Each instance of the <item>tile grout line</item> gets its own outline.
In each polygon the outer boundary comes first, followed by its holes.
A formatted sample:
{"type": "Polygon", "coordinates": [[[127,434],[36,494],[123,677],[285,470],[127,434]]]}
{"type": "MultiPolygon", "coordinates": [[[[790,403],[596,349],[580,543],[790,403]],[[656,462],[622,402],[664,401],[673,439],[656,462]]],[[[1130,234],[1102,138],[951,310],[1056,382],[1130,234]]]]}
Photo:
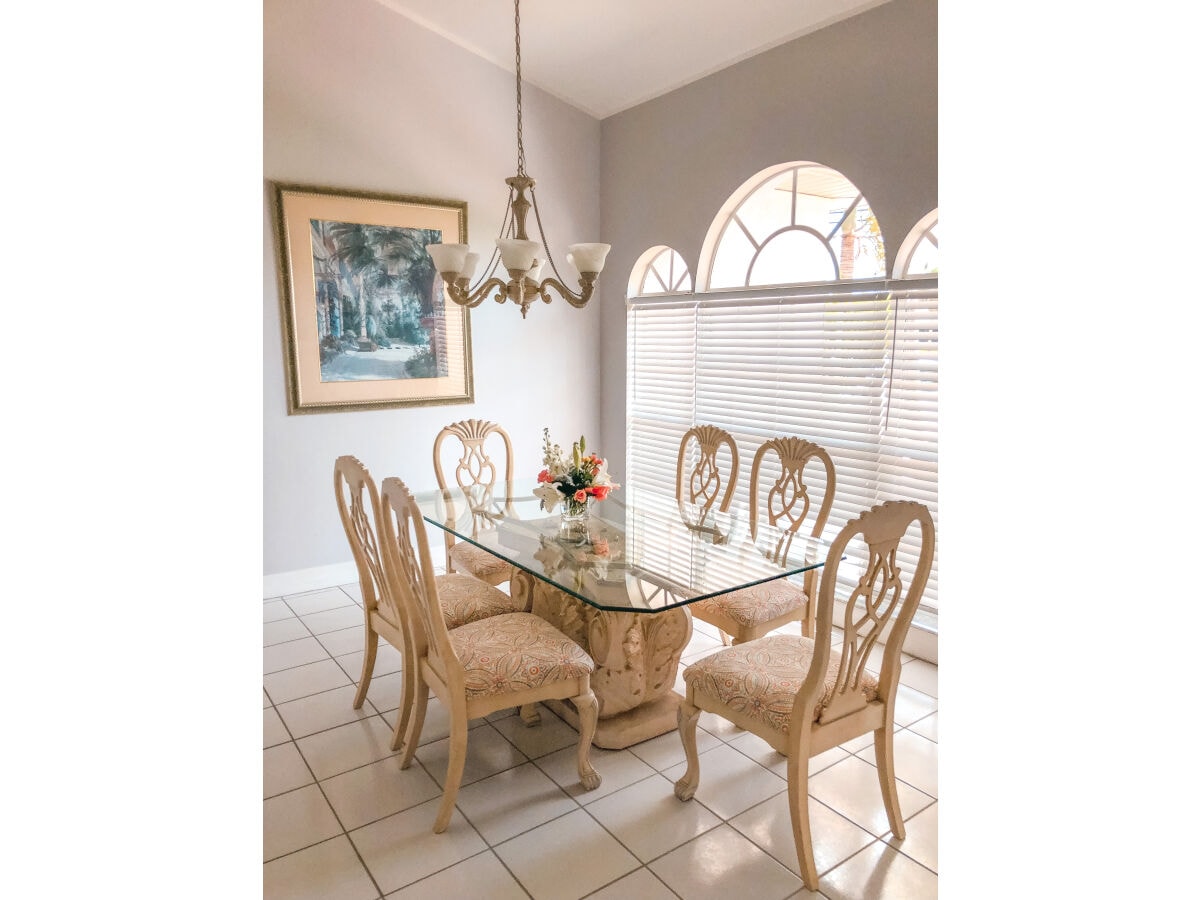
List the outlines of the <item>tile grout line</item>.
{"type": "MultiPolygon", "coordinates": [[[[638,855],[614,833],[601,822],[590,809],[591,803],[586,803],[579,797],[569,794],[565,786],[550,778],[560,793],[574,801],[575,808],[566,813],[551,818],[515,834],[509,836],[495,844],[486,839],[476,826],[456,802],[455,811],[459,813],[485,845],[487,849],[463,858],[438,871],[440,872],[473,859],[486,852],[490,852],[501,864],[527,896],[532,896],[528,889],[512,871],[496,851],[496,847],[504,844],[567,815],[577,809],[581,809],[588,814],[589,820],[600,827],[602,831],[610,836],[618,846],[625,850],[638,864],[635,868],[627,872],[610,882],[597,888],[586,896],[592,896],[596,893],[607,889],[617,882],[636,873],[640,869],[646,869],[652,878],[666,890],[674,896],[679,896],[677,892],[668,885],[654,872],[649,867],[652,863],[675,851],[678,847],[671,848],[653,859],[643,863],[638,855]]],[[[264,685],[264,691],[268,704],[264,709],[270,708],[278,718],[288,736],[288,740],[272,746],[278,747],[289,742],[300,756],[313,781],[307,785],[292,790],[300,790],[315,784],[320,792],[322,797],[333,813],[337,825],[342,829],[341,834],[311,844],[275,858],[277,860],[305,850],[324,842],[334,840],[339,836],[345,836],[350,842],[360,863],[363,867],[380,897],[384,896],[382,890],[367,866],[344,823],[333,807],[326,792],[322,781],[317,779],[311,765],[299,747],[297,739],[279,711],[280,704],[270,694],[264,685]]],[[[539,760],[543,760],[565,748],[561,748],[542,753],[537,756],[530,756],[518,746],[502,731],[495,727],[495,723],[512,716],[512,712],[507,716],[503,716],[498,719],[483,717],[480,724],[492,725],[492,729],[524,760],[492,773],[472,783],[477,784],[530,763],[544,776],[549,777],[549,773],[539,764],[539,760]]],[[[288,703],[317,696],[337,690],[341,690],[348,686],[357,686],[360,679],[349,673],[338,657],[347,656],[361,651],[353,651],[335,656],[321,640],[322,634],[335,634],[339,632],[358,628],[358,625],[352,625],[317,634],[312,629],[309,623],[305,622],[303,616],[293,615],[300,620],[302,625],[317,642],[325,654],[324,659],[332,660],[349,679],[349,684],[323,690],[293,698],[282,703],[288,703]]],[[[885,849],[893,851],[907,860],[916,864],[921,868],[936,878],[938,873],[927,865],[905,853],[902,845],[893,847],[888,838],[891,834],[890,830],[883,836],[876,836],[871,834],[872,840],[864,847],[842,860],[827,870],[825,874],[833,871],[861,854],[862,850],[871,848],[875,842],[884,844],[885,849]]],[[[909,684],[903,685],[917,694],[930,699],[934,705],[934,709],[922,715],[905,725],[897,726],[896,731],[910,731],[915,737],[919,737],[937,746],[937,740],[915,731],[911,728],[925,721],[938,714],[937,697],[909,684]]],[[[729,747],[738,752],[740,756],[753,763],[765,771],[775,774],[771,769],[753,757],[741,747],[733,745],[730,740],[720,734],[704,730],[718,742],[717,746],[711,747],[699,755],[704,755],[723,746],[729,747]]],[[[608,796],[653,779],[655,775],[662,775],[666,780],[671,781],[658,766],[650,763],[630,748],[621,748],[629,751],[634,758],[651,768],[653,773],[621,787],[608,796]]],[[[304,737],[308,737],[327,732],[346,725],[352,724],[356,721],[367,721],[370,717],[378,716],[385,726],[389,727],[386,718],[386,711],[379,709],[375,702],[368,700],[372,711],[370,716],[322,729],[304,737]]],[[[938,798],[907,782],[899,777],[897,780],[931,801],[912,813],[904,821],[909,821],[937,804],[938,798]]],[[[734,831],[742,834],[737,828],[730,824],[730,819],[735,817],[724,818],[703,804],[701,800],[697,802],[716,817],[717,823],[686,840],[681,846],[706,834],[717,828],[722,824],[729,824],[734,831]]],[[[867,746],[855,751],[850,751],[846,757],[831,764],[822,771],[850,758],[855,758],[875,768],[875,763],[862,757],[861,754],[870,750],[872,746],[867,746]]],[[[394,755],[399,751],[393,751],[388,755],[331,775],[326,780],[376,764],[394,755]]],[[[832,812],[852,825],[863,830],[861,825],[847,817],[838,810],[817,799],[809,794],[809,802],[815,801],[823,807],[832,812]]],[[[414,756],[420,768],[431,781],[440,788],[441,784],[422,760],[418,757],[414,756]]],[[[357,826],[356,830],[362,829],[420,804],[413,805],[357,826]]],[[[780,791],[753,804],[747,809],[753,809],[762,804],[770,802],[787,790],[786,781],[780,791]]],[[[782,863],[759,844],[743,834],[749,840],[769,858],[778,864],[782,863]]],[[[284,672],[323,661],[323,658],[309,662],[287,667],[275,671],[284,672]]],[[[402,890],[439,873],[430,873],[425,876],[398,889],[402,890]]],[[[269,645],[264,645],[264,649],[268,646],[280,646],[291,642],[307,639],[302,637],[269,645]]],[[[731,733],[731,737],[735,740],[744,736],[744,732],[731,733]]],[[[351,601],[361,609],[361,604],[351,596],[351,601]]],[[[304,615],[311,615],[327,610],[315,610],[304,615]]],[[[292,791],[285,791],[273,797],[283,796],[292,791]]],[[[670,768],[680,764],[676,761],[665,768],[670,768]]],[[[291,609],[290,605],[284,600],[285,606],[291,609]]],[[[345,609],[344,605],[332,609],[345,609]]],[[[697,658],[708,653],[696,654],[697,658]]],[[[593,803],[605,798],[596,798],[593,803]]],[[[936,664],[928,664],[934,667],[936,673],[936,664]]],[[[286,618],[273,621],[286,621],[286,618]]],[[[426,744],[436,743],[436,741],[430,741],[426,744]]],[[[418,745],[418,753],[422,745],[418,745]]],[[[717,651],[722,648],[712,648],[717,651]]],[[[743,810],[739,815],[749,810],[743,810]]],[[[271,623],[264,622],[264,626],[271,623]]],[[[276,674],[272,672],[263,674],[276,674]]],[[[796,874],[788,869],[791,874],[796,874]]],[[[788,896],[796,896],[794,893],[788,896]]],[[[400,715],[397,709],[396,714],[400,715]]]]}

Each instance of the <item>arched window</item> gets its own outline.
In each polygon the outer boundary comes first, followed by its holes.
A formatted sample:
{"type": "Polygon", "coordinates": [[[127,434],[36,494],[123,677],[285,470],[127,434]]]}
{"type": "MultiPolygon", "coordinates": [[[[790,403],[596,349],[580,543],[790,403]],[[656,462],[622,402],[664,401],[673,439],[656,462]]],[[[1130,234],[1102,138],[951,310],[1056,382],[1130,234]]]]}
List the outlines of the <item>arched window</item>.
{"type": "Polygon", "coordinates": [[[879,226],[869,204],[855,185],[837,171],[813,162],[797,162],[771,167],[752,178],[736,190],[712,222],[701,256],[700,271],[706,273],[707,289],[733,289],[762,286],[877,278],[885,274],[885,250],[879,226]]]}
{"type": "MultiPolygon", "coordinates": [[[[938,311],[936,210],[921,220],[901,247],[894,279],[887,279],[883,239],[868,201],[843,175],[816,163],[790,162],[767,168],[735,190],[710,223],[696,268],[697,291],[680,292],[674,251],[662,245],[646,251],[631,275],[628,320],[627,446],[626,477],[630,484],[672,484],[680,437],[694,424],[717,424],[732,433],[742,458],[750,460],[765,440],[790,434],[818,443],[831,454],[837,476],[834,506],[825,530],[830,535],[865,509],[889,499],[913,499],[928,505],[937,523],[938,491],[938,311]]],[[[936,661],[937,553],[909,644],[909,652],[936,661]]],[[[749,498],[744,482],[734,493],[744,514],[749,498]]],[[[901,565],[914,563],[913,547],[900,546],[901,565]]],[[[849,596],[850,584],[839,587],[839,597],[849,596]]]]}
{"type": "Polygon", "coordinates": [[[894,271],[897,278],[919,277],[938,274],[939,252],[937,235],[938,217],[938,210],[934,209],[920,220],[913,228],[903,242],[898,253],[894,271]]]}
{"type": "Polygon", "coordinates": [[[672,248],[663,245],[659,245],[648,250],[640,256],[633,268],[628,288],[628,296],[634,296],[673,293],[690,292],[692,288],[691,274],[682,256],[672,248]]]}

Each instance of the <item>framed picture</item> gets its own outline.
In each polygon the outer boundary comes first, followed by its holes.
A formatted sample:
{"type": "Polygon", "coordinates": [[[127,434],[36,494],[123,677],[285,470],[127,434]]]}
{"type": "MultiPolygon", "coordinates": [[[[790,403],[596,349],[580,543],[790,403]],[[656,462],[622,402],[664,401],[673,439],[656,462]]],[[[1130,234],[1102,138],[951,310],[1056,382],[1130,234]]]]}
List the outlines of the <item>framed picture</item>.
{"type": "Polygon", "coordinates": [[[474,402],[468,310],[444,299],[443,283],[424,247],[428,243],[466,243],[466,203],[273,183],[280,264],[281,306],[285,348],[289,414],[474,402]]]}

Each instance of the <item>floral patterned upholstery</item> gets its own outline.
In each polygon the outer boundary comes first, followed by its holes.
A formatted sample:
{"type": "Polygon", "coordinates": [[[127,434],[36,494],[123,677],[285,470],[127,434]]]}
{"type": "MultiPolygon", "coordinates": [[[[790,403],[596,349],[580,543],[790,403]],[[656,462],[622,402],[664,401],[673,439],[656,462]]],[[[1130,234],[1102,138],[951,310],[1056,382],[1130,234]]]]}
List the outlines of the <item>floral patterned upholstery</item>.
{"type": "MultiPolygon", "coordinates": [[[[801,686],[813,659],[814,643],[813,639],[792,635],[770,635],[765,637],[720,651],[696,662],[684,670],[684,681],[694,690],[713,696],[732,709],[757,719],[776,731],[788,733],[795,694],[801,686]]],[[[825,677],[825,690],[814,711],[814,723],[831,699],[841,659],[840,653],[832,650],[825,677]]],[[[864,671],[862,690],[868,702],[878,698],[878,681],[869,673],[864,671]]]]}
{"type": "Polygon", "coordinates": [[[478,546],[464,542],[457,542],[450,548],[449,555],[453,567],[458,571],[468,573],[481,580],[494,584],[508,579],[512,570],[511,564],[478,546]]]}
{"type": "Polygon", "coordinates": [[[457,573],[436,576],[438,595],[447,627],[455,629],[472,622],[502,614],[523,611],[524,603],[514,599],[505,592],[469,575],[457,573]]]}
{"type": "Polygon", "coordinates": [[[468,697],[514,692],[539,687],[544,684],[589,675],[594,669],[594,661],[582,648],[544,620],[530,613],[516,612],[466,624],[449,632],[451,644],[465,671],[466,692],[468,697]]]}
{"type": "Polygon", "coordinates": [[[699,601],[691,605],[692,611],[703,619],[709,616],[723,616],[747,628],[770,621],[795,609],[804,609],[809,599],[802,588],[784,578],[767,582],[699,601]]]}

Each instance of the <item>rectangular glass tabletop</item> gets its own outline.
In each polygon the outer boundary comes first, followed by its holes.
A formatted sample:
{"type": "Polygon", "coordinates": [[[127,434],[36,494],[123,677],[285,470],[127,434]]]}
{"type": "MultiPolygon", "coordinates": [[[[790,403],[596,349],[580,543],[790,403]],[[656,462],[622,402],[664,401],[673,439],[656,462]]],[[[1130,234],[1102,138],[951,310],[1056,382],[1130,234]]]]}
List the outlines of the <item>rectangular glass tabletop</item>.
{"type": "Polygon", "coordinates": [[[547,514],[531,491],[537,484],[529,479],[506,488],[501,484],[491,493],[479,489],[424,492],[414,495],[426,522],[499,556],[520,569],[602,610],[657,612],[819,567],[824,564],[828,542],[761,524],[752,540],[744,509],[701,516],[695,507],[678,504],[672,495],[625,487],[592,506],[585,540],[570,540],[560,537],[560,513],[547,514]]]}

